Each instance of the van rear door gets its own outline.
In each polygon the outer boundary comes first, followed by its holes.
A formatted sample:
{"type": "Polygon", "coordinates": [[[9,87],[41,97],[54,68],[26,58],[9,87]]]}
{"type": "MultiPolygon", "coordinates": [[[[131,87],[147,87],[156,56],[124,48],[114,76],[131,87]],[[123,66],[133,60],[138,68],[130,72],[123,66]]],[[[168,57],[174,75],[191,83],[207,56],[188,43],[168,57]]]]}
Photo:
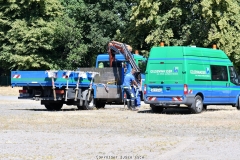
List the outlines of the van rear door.
{"type": "Polygon", "coordinates": [[[172,98],[177,98],[182,99],[183,97],[183,84],[184,80],[183,71],[183,61],[173,62],[168,61],[166,62],[154,62],[149,65],[149,72],[145,75],[148,76],[148,94],[152,96],[156,96],[159,101],[171,101],[174,99],[172,98]]]}

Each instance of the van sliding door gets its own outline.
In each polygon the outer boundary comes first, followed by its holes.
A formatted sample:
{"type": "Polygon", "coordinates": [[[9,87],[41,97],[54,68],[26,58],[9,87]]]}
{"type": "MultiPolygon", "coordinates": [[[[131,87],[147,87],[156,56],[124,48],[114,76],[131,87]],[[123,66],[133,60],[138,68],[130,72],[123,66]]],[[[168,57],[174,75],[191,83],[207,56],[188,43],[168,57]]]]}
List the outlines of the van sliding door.
{"type": "Polygon", "coordinates": [[[230,91],[228,79],[227,66],[211,65],[211,69],[212,83],[212,93],[211,98],[212,96],[212,102],[215,103],[229,103],[230,99],[229,97],[230,95],[230,91]]]}

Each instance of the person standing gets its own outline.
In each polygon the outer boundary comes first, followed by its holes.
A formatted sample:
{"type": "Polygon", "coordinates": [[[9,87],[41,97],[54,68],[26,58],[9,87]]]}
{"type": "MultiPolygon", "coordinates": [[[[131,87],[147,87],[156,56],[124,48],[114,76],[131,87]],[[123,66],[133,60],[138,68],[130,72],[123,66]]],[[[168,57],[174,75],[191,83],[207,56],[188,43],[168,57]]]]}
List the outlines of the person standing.
{"type": "Polygon", "coordinates": [[[135,94],[132,89],[131,85],[136,85],[134,86],[138,87],[138,85],[135,79],[134,75],[136,71],[134,70],[136,69],[132,69],[130,73],[126,74],[125,78],[124,76],[123,88],[125,93],[126,93],[127,97],[127,104],[128,108],[134,111],[135,111],[139,110],[135,108],[135,94]]]}
{"type": "Polygon", "coordinates": [[[137,75],[139,76],[134,76],[137,77],[136,81],[138,85],[138,87],[134,87],[133,90],[134,94],[135,92],[135,98],[136,96],[135,101],[135,106],[138,110],[141,106],[141,92],[140,94],[141,90],[141,86],[142,88],[141,81],[141,74],[137,75]]]}

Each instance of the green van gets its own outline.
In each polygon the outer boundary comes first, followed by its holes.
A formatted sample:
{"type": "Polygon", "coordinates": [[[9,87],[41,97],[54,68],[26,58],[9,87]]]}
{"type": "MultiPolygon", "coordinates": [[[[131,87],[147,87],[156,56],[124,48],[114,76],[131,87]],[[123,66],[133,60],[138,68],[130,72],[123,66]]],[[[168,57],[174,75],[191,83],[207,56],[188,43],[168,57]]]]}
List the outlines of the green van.
{"type": "Polygon", "coordinates": [[[187,107],[194,113],[200,113],[207,108],[207,105],[231,105],[240,109],[240,101],[239,97],[240,93],[240,81],[231,61],[229,59],[227,55],[221,50],[205,48],[191,47],[179,47],[176,46],[172,47],[154,47],[151,49],[147,64],[144,91],[144,102],[151,105],[153,112],[162,112],[164,108],[173,107],[187,107]]]}

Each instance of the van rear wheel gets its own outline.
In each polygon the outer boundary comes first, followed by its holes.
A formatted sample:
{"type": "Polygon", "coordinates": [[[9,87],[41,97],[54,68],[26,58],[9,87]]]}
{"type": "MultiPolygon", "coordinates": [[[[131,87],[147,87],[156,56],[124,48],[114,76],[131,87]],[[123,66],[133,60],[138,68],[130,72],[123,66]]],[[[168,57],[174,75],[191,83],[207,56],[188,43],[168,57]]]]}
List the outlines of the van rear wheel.
{"type": "Polygon", "coordinates": [[[163,107],[159,106],[156,106],[152,104],[150,104],[150,108],[151,107],[153,112],[156,113],[161,113],[163,111],[163,107]]]}
{"type": "Polygon", "coordinates": [[[236,110],[240,110],[240,97],[238,97],[238,103],[236,108],[238,109],[236,110]]]}
{"type": "Polygon", "coordinates": [[[194,100],[194,102],[191,106],[191,109],[192,113],[197,114],[202,112],[203,108],[203,102],[201,96],[197,95],[194,100]]]}

